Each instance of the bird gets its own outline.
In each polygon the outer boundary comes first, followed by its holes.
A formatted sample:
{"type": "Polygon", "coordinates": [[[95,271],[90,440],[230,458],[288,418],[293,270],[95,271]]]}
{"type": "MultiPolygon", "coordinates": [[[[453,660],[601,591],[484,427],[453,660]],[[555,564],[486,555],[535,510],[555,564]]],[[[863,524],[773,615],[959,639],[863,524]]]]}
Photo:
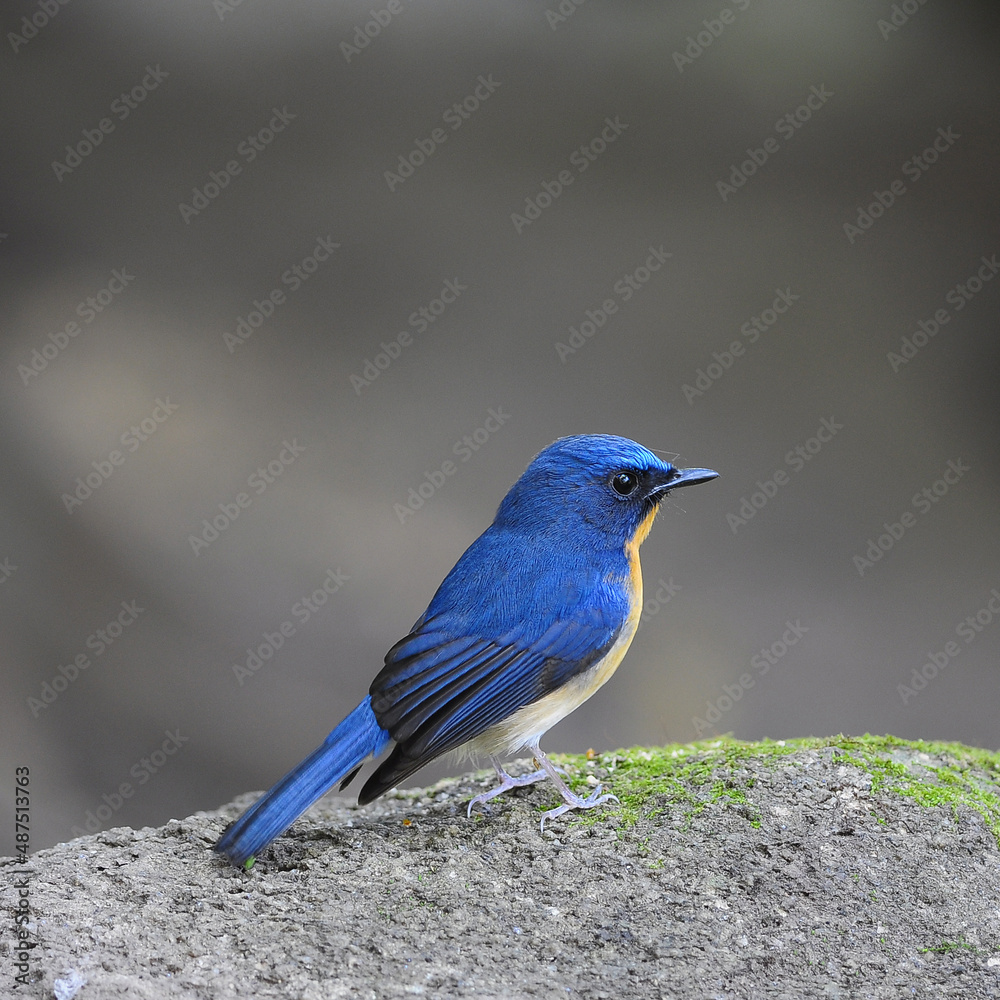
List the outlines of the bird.
{"type": "Polygon", "coordinates": [[[545,812],[540,825],[567,812],[618,800],[599,785],[585,798],[572,791],[539,745],[540,738],[590,697],[614,674],[635,635],[643,605],[639,551],[663,499],[674,489],[712,481],[719,473],[703,468],[680,469],[629,438],[606,434],[561,437],[537,454],[500,503],[493,521],[460,557],[408,634],[391,647],[367,694],[322,743],[224,831],[214,849],[236,867],[251,868],[257,855],[335,784],[345,789],[368,760],[384,757],[360,790],[359,805],[371,802],[434,759],[452,750],[489,758],[497,774],[497,786],[470,799],[466,814],[508,790],[549,778],[562,796],[562,804],[545,812]],[[520,777],[509,775],[501,761],[524,748],[531,752],[538,769],[520,777]]]}

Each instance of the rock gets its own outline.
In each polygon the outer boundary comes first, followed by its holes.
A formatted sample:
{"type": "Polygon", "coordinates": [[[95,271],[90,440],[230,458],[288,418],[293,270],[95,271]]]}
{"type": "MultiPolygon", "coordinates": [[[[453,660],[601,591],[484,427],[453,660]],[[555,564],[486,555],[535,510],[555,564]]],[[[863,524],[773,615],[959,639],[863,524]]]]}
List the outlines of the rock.
{"type": "MultiPolygon", "coordinates": [[[[1000,998],[1000,757],[956,744],[913,743],[886,737],[748,743],[726,740],[558,759],[581,789],[591,775],[620,797],[620,806],[560,818],[539,831],[540,812],[555,800],[544,783],[499,798],[489,811],[467,820],[464,804],[490,781],[484,772],[390,795],[363,809],[332,798],[319,803],[245,872],[232,869],[210,850],[219,833],[255,796],[154,829],[114,829],[39,852],[27,860],[31,921],[26,977],[17,997],[93,1000],[123,997],[390,998],[415,997],[755,998],[948,996],[1000,998]]],[[[18,862],[0,861],[8,913],[17,907],[18,862]]],[[[13,987],[19,959],[9,931],[0,940],[3,972],[13,987]]]]}

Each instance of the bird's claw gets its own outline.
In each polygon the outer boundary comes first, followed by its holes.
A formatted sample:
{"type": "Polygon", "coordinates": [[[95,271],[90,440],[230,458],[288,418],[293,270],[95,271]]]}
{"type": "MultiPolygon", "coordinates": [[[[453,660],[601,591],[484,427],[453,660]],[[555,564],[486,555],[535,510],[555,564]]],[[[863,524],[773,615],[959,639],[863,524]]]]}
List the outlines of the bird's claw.
{"type": "Polygon", "coordinates": [[[467,811],[467,817],[471,818],[472,810],[474,806],[483,804],[506,791],[513,789],[527,786],[543,779],[547,776],[545,771],[541,769],[519,777],[510,776],[502,767],[496,766],[497,775],[500,780],[499,785],[485,792],[478,794],[469,801],[467,811]]]}
{"type": "Polygon", "coordinates": [[[467,818],[471,818],[473,807],[485,803],[491,797],[484,793],[475,796],[469,801],[467,809],[467,818]]]}
{"type": "Polygon", "coordinates": [[[545,812],[541,819],[540,828],[543,833],[546,820],[554,819],[572,810],[579,809],[589,809],[610,801],[621,802],[613,793],[603,793],[602,786],[598,785],[590,795],[585,798],[573,793],[573,799],[565,802],[561,805],[545,812]]]}

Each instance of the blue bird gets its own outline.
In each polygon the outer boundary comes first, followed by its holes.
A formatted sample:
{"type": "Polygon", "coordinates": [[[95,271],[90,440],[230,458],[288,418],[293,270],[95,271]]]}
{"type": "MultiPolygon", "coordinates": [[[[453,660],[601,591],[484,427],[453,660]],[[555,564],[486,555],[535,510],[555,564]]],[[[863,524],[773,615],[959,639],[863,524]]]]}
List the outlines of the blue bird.
{"type": "Polygon", "coordinates": [[[370,802],[437,757],[458,748],[488,757],[497,772],[499,786],[472,798],[467,812],[505,791],[549,777],[561,794],[563,804],[544,813],[541,824],[572,809],[587,809],[615,798],[598,787],[586,798],[573,793],[538,744],[542,735],[596,692],[615,672],[636,633],[643,602],[639,548],[649,531],[661,500],[673,489],[714,480],[719,474],[707,469],[677,469],[632,440],[610,435],[579,435],[559,439],[537,455],[500,504],[492,525],[464,552],[414,626],[389,652],[367,695],[317,748],[226,829],[214,849],[237,866],[244,865],[290,826],[316,800],[336,785],[347,787],[367,759],[380,757],[392,742],[392,749],[360,789],[359,804],[370,802]],[[532,753],[540,769],[519,778],[508,774],[500,761],[525,747],[532,753]]]}

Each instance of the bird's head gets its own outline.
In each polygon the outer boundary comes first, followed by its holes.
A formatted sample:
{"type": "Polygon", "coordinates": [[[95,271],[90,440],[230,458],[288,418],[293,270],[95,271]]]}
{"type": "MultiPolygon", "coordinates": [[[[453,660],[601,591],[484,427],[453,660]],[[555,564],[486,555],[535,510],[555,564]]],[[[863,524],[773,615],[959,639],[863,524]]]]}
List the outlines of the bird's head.
{"type": "Polygon", "coordinates": [[[559,439],[538,454],[501,502],[495,522],[498,527],[521,528],[537,534],[564,535],[578,531],[599,532],[612,544],[642,540],[660,501],[674,489],[715,479],[719,474],[709,469],[678,469],[632,440],[612,435],[577,435],[559,439]]]}

